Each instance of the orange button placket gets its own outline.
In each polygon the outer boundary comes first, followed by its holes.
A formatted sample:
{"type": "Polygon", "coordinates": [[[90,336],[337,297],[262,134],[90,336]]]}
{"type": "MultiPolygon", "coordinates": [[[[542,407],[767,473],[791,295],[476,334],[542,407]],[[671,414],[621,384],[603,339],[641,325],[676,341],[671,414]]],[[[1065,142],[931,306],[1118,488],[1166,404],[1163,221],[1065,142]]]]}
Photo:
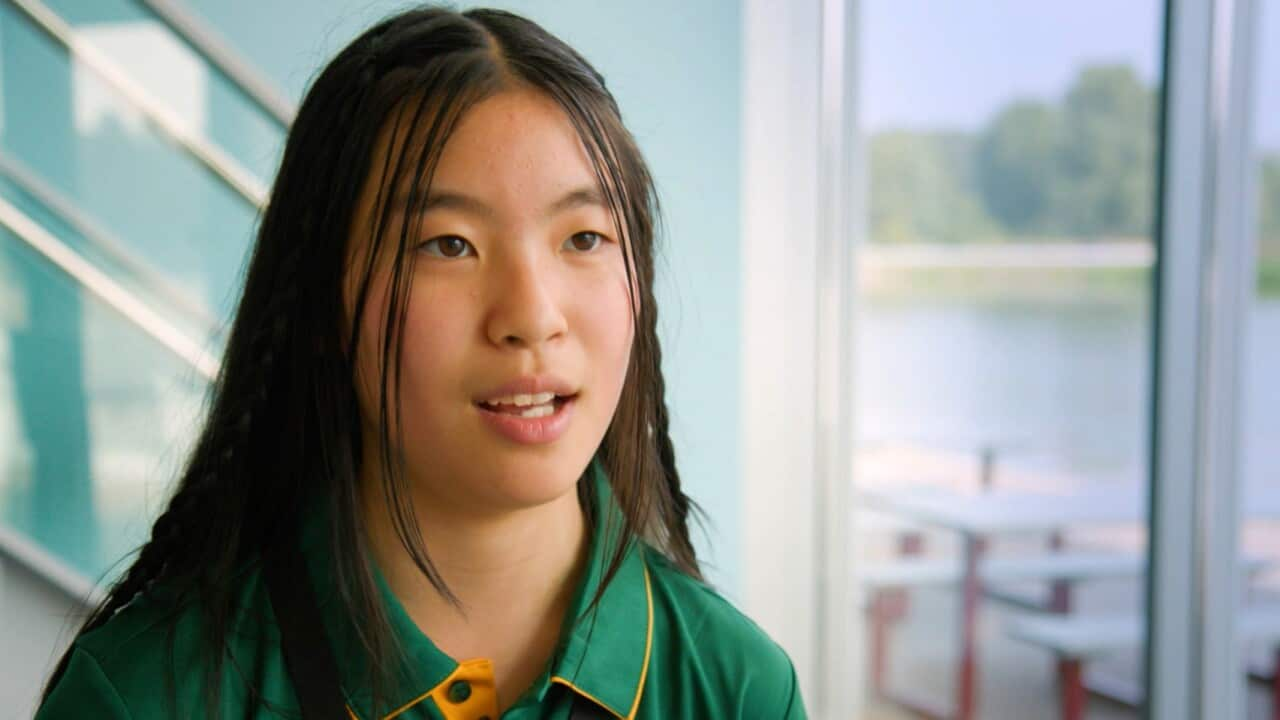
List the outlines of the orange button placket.
{"type": "Polygon", "coordinates": [[[496,681],[492,662],[488,659],[478,658],[461,662],[456,670],[429,693],[446,720],[498,720],[497,707],[496,681]],[[450,689],[458,682],[466,682],[471,690],[465,700],[458,701],[456,692],[451,694],[450,689]]]}

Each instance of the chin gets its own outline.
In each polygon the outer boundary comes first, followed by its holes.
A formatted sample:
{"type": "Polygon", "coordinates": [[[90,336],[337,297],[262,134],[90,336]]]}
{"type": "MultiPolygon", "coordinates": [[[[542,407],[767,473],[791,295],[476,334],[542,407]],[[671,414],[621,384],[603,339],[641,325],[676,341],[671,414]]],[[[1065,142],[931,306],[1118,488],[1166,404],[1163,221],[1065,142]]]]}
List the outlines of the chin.
{"type": "Polygon", "coordinates": [[[493,498],[497,503],[509,505],[512,509],[534,507],[552,502],[575,490],[577,482],[587,462],[581,463],[581,468],[576,464],[557,459],[557,462],[521,462],[503,463],[476,479],[489,485],[489,491],[501,497],[493,498]]]}

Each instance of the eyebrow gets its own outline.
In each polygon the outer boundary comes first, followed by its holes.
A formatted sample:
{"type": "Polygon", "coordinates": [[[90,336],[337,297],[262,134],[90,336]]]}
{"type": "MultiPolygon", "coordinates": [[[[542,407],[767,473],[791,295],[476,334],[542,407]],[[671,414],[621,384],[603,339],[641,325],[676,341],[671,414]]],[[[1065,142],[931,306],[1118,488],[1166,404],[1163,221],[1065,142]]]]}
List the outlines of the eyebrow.
{"type": "MultiPolygon", "coordinates": [[[[479,198],[459,192],[444,190],[430,190],[424,203],[415,198],[413,202],[421,214],[438,209],[450,209],[486,218],[496,215],[494,209],[479,198]]],[[[587,186],[582,186],[571,190],[549,205],[543,213],[548,217],[574,209],[593,206],[608,209],[608,204],[598,188],[587,186]]],[[[409,206],[410,201],[408,193],[402,193],[397,196],[398,207],[402,213],[409,206]]]]}

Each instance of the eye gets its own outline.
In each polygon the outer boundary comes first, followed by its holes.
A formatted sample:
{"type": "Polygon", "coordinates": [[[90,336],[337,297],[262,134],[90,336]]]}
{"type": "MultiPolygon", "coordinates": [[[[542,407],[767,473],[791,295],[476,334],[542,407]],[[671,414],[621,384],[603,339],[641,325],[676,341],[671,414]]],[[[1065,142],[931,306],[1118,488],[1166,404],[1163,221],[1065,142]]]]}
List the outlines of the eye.
{"type": "Polygon", "coordinates": [[[465,256],[469,254],[474,254],[474,249],[468,241],[457,236],[440,236],[429,240],[421,244],[419,248],[434,256],[448,258],[456,258],[465,256]]]}
{"type": "Polygon", "coordinates": [[[604,236],[599,233],[589,231],[577,232],[565,241],[565,249],[571,249],[578,252],[589,252],[597,248],[604,240],[604,236]]]}

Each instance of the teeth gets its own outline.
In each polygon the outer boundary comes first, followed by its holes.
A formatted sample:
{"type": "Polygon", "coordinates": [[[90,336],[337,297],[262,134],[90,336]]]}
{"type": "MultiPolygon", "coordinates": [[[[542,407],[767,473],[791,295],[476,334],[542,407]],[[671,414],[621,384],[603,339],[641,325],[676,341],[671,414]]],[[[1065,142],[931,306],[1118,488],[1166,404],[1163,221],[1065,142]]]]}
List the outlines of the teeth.
{"type": "Polygon", "coordinates": [[[554,393],[548,392],[533,394],[520,394],[488,400],[486,403],[492,405],[512,405],[520,407],[524,407],[538,405],[544,405],[550,402],[556,397],[554,393]]]}
{"type": "Polygon", "coordinates": [[[548,416],[555,412],[553,405],[547,404],[532,407],[520,413],[520,417],[527,418],[536,418],[548,416]]]}

